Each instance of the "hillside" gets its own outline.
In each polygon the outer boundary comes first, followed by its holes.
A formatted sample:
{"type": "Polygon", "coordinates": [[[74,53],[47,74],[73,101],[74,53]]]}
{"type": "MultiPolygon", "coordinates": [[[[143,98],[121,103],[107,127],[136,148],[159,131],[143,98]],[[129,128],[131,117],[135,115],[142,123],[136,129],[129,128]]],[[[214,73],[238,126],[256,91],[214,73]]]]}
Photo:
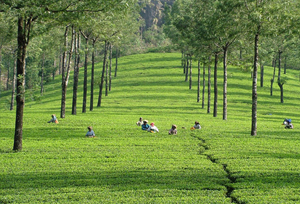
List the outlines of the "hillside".
{"type": "MultiPolygon", "coordinates": [[[[48,124],[52,114],[59,116],[61,91],[60,87],[61,79],[57,76],[55,81],[45,85],[45,93],[40,98],[38,92],[32,93],[27,90],[26,104],[24,116],[23,151],[18,153],[12,153],[15,111],[9,111],[5,105],[10,93],[4,93],[0,99],[1,108],[0,135],[0,203],[187,203],[300,203],[299,188],[299,173],[300,169],[299,150],[299,83],[297,70],[288,70],[286,76],[287,82],[284,86],[284,103],[280,104],[279,89],[275,84],[272,98],[269,93],[270,89],[269,80],[272,74],[273,68],[265,68],[265,87],[258,87],[258,137],[250,136],[251,120],[251,90],[252,80],[250,74],[234,67],[228,68],[228,121],[222,121],[222,69],[220,64],[218,76],[219,91],[218,102],[218,116],[214,117],[201,108],[201,104],[196,102],[196,66],[193,70],[193,88],[189,91],[188,82],[184,82],[183,70],[180,66],[180,53],[154,53],[135,55],[119,58],[118,75],[112,82],[112,89],[107,96],[103,96],[102,106],[86,113],[81,113],[83,79],[79,85],[78,115],[71,115],[72,79],[68,87],[66,119],[58,119],[60,124],[48,124]],[[155,123],[161,132],[153,134],[143,131],[135,124],[140,117],[155,123]],[[295,128],[289,131],[281,125],[284,118],[291,118],[295,128]],[[97,138],[86,138],[85,133],[91,124],[96,134],[97,138]],[[176,124],[178,128],[178,135],[167,135],[172,124],[176,124]],[[197,119],[201,123],[202,130],[189,130],[197,119]]],[[[99,78],[101,71],[101,62],[96,67],[96,74],[99,78]]],[[[97,87],[94,93],[97,97],[99,91],[97,87]]],[[[84,73],[80,70],[81,79],[84,73]]]]}

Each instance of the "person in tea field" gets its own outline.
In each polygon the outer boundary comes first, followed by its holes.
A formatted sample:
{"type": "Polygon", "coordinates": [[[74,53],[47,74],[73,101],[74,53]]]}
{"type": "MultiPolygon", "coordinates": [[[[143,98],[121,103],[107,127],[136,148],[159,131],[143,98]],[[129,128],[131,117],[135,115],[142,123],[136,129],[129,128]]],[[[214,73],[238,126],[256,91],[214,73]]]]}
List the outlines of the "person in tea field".
{"type": "Polygon", "coordinates": [[[149,125],[147,120],[144,120],[143,123],[142,127],[141,125],[142,130],[150,131],[150,125],[149,125]]]}
{"type": "Polygon", "coordinates": [[[197,129],[201,129],[201,126],[199,122],[197,121],[195,121],[195,125],[189,129],[192,129],[190,130],[197,129]]]}
{"type": "Polygon", "coordinates": [[[293,129],[294,126],[293,125],[291,122],[291,119],[286,119],[284,120],[282,125],[285,125],[285,128],[288,129],[293,129]]]}
{"type": "Polygon", "coordinates": [[[176,130],[177,126],[174,124],[173,124],[171,129],[170,129],[168,133],[170,134],[168,135],[173,134],[171,135],[176,135],[177,133],[177,128],[176,130]]]}
{"type": "Polygon", "coordinates": [[[143,118],[141,117],[140,116],[139,121],[137,121],[136,125],[141,126],[143,123],[143,118]]]}
{"type": "Polygon", "coordinates": [[[95,137],[95,134],[91,126],[89,126],[87,127],[88,131],[86,134],[86,137],[91,137],[89,138],[95,137]]]}
{"type": "Polygon", "coordinates": [[[49,123],[54,123],[58,124],[59,123],[57,119],[55,114],[51,114],[53,115],[51,117],[53,118],[49,121],[47,122],[49,123]]]}
{"type": "Polygon", "coordinates": [[[155,126],[153,122],[150,124],[150,132],[154,133],[159,132],[158,128],[155,126]]]}

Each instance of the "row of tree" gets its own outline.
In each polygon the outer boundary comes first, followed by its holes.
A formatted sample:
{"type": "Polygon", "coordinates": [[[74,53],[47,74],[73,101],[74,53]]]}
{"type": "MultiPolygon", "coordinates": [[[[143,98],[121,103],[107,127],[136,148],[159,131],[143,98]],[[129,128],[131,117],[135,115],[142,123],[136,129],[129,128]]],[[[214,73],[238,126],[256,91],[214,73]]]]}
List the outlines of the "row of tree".
{"type": "MultiPolygon", "coordinates": [[[[40,0],[27,1],[19,0],[14,1],[0,1],[0,24],[1,36],[0,41],[0,64],[8,66],[7,81],[6,86],[9,87],[9,79],[11,75],[12,96],[11,109],[13,109],[14,94],[16,88],[16,117],[14,143],[13,150],[18,151],[22,149],[23,115],[25,100],[25,88],[34,88],[37,84],[42,95],[44,91],[44,82],[52,76],[53,80],[58,71],[62,77],[61,118],[65,118],[66,96],[67,88],[69,81],[71,68],[74,70],[73,89],[72,114],[76,114],[77,94],[79,70],[82,60],[84,65],[84,74],[83,101],[82,112],[86,112],[86,103],[88,95],[88,78],[87,74],[88,62],[92,61],[91,79],[90,110],[93,110],[93,97],[95,80],[94,75],[94,63],[99,49],[103,57],[103,68],[100,82],[98,83],[99,87],[99,93],[97,106],[101,106],[102,91],[104,84],[104,80],[106,77],[106,95],[111,83],[111,59],[113,47],[122,47],[125,42],[133,39],[134,34],[139,30],[138,13],[141,3],[134,0],[118,0],[114,1],[106,0],[88,1],[90,0],[67,0],[63,1],[51,0],[44,1],[40,0]],[[84,61],[79,57],[84,53],[84,61]],[[2,53],[4,53],[5,57],[2,63],[2,53]],[[38,77],[34,77],[36,72],[39,72],[38,77]],[[5,48],[5,52],[2,52],[1,48],[5,48]],[[88,60],[91,54],[92,60],[88,60]],[[15,59],[13,64],[11,59],[15,59]],[[14,70],[12,74],[8,72],[14,70]]],[[[2,67],[0,67],[0,77],[1,73],[2,67]]],[[[117,73],[115,70],[115,77],[117,73]]]]}
{"type": "MultiPolygon", "coordinates": [[[[246,70],[251,70],[252,82],[252,118],[251,135],[257,135],[257,89],[258,71],[259,65],[261,68],[261,86],[263,86],[263,68],[265,64],[269,64],[273,59],[274,73],[271,83],[274,83],[276,60],[278,68],[277,83],[281,91],[281,101],[283,104],[283,86],[286,80],[281,77],[282,58],[282,54],[286,53],[284,58],[295,57],[288,52],[289,49],[298,50],[295,45],[299,44],[298,35],[299,24],[298,11],[299,2],[295,0],[177,0],[172,7],[166,10],[166,24],[165,31],[182,52],[184,57],[183,64],[187,81],[188,73],[188,68],[191,63],[192,56],[204,65],[208,67],[208,112],[210,112],[210,106],[211,72],[210,65],[214,65],[214,107],[213,116],[217,117],[217,98],[218,94],[217,79],[217,72],[220,55],[223,62],[223,119],[227,120],[227,73],[228,57],[230,53],[230,58],[229,62],[246,70]]],[[[205,78],[203,77],[203,101],[204,99],[205,78]]],[[[200,63],[198,65],[198,81],[200,79],[200,63]]],[[[198,82],[198,98],[200,94],[200,82],[198,82]]],[[[206,73],[203,67],[203,75],[206,73]]]]}

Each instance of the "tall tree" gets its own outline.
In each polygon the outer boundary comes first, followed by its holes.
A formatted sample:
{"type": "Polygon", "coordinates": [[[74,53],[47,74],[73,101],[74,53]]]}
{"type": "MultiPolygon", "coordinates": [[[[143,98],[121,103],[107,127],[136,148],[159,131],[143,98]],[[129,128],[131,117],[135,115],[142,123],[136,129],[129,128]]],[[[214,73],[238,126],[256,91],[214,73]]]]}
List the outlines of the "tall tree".
{"type": "Polygon", "coordinates": [[[81,31],[82,36],[84,37],[86,41],[85,48],[85,54],[84,71],[84,75],[83,92],[83,98],[82,113],[86,113],[87,94],[87,82],[88,78],[87,80],[88,75],[87,77],[88,61],[88,45],[91,34],[91,31],[87,31],[85,32],[81,31]]]}
{"type": "Polygon", "coordinates": [[[242,20],[243,21],[251,34],[254,36],[254,56],[253,67],[252,90],[252,112],[251,131],[251,135],[253,136],[257,135],[257,75],[259,59],[259,42],[260,36],[264,36],[269,35],[273,33],[278,33],[279,25],[278,27],[278,22],[284,22],[280,19],[283,19],[285,13],[289,13],[289,9],[290,9],[295,5],[291,5],[296,1],[280,0],[258,0],[254,1],[250,0],[245,0],[240,2],[245,5],[244,6],[242,11],[244,16],[248,18],[242,20]]]}
{"type": "Polygon", "coordinates": [[[98,39],[99,38],[95,37],[92,40],[92,44],[93,48],[92,53],[92,62],[91,77],[91,88],[90,103],[90,111],[94,110],[93,109],[94,97],[94,77],[95,61],[95,45],[98,39]]]}
{"type": "Polygon", "coordinates": [[[70,73],[71,61],[74,50],[75,28],[72,25],[72,32],[71,30],[72,36],[71,34],[71,39],[69,51],[67,54],[68,38],[67,39],[68,35],[69,26],[66,26],[64,37],[65,37],[65,41],[64,45],[65,47],[65,51],[63,55],[62,77],[62,91],[61,110],[61,118],[65,118],[66,97],[67,89],[70,73]]]}
{"type": "Polygon", "coordinates": [[[97,107],[100,107],[101,106],[102,98],[102,93],[104,82],[105,73],[105,69],[107,61],[107,56],[108,48],[109,44],[107,40],[105,42],[104,49],[104,53],[103,64],[101,78],[99,85],[99,91],[98,100],[97,107]]]}
{"type": "Polygon", "coordinates": [[[77,113],[77,93],[78,87],[79,73],[80,55],[80,40],[81,42],[80,34],[78,31],[75,36],[75,59],[74,68],[73,91],[72,108],[72,115],[76,115],[77,113]]]}

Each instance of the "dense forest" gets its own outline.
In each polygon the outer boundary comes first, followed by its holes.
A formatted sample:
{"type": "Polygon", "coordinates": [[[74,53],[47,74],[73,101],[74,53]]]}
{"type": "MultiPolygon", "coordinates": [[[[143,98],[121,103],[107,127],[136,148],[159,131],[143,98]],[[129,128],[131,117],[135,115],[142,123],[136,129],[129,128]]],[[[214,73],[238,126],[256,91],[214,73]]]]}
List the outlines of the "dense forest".
{"type": "MultiPolygon", "coordinates": [[[[249,0],[223,0],[219,1],[193,0],[155,0],[147,1],[125,0],[110,1],[106,0],[96,1],[53,1],[55,0],[26,2],[18,1],[1,1],[0,14],[0,95],[3,90],[12,90],[12,95],[9,100],[12,111],[15,98],[17,107],[14,150],[21,149],[23,116],[23,112],[25,101],[24,92],[30,92],[32,100],[38,100],[43,94],[44,84],[54,79],[58,75],[62,75],[61,118],[65,118],[66,94],[69,80],[73,80],[73,91],[72,114],[76,114],[78,77],[83,77],[84,81],[83,103],[82,112],[86,112],[87,106],[87,97],[91,98],[90,110],[93,110],[93,95],[88,96],[88,87],[93,94],[95,85],[99,85],[99,93],[97,107],[101,107],[102,91],[110,88],[112,58],[116,59],[121,56],[137,53],[152,52],[167,52],[176,51],[182,53],[182,65],[186,81],[190,81],[190,89],[192,81],[192,63],[196,60],[198,69],[198,102],[200,102],[200,95],[204,96],[206,85],[208,96],[207,112],[211,112],[210,101],[213,83],[213,116],[217,116],[218,89],[217,84],[217,69],[221,66],[224,71],[223,82],[223,119],[227,120],[227,65],[234,65],[249,73],[253,79],[252,90],[252,126],[251,135],[256,135],[256,119],[258,72],[260,72],[260,87],[265,83],[271,83],[270,95],[274,84],[279,85],[281,93],[280,102],[284,103],[284,84],[288,83],[284,75],[288,69],[299,69],[299,2],[294,0],[277,0],[273,1],[249,0]],[[268,82],[264,78],[264,65],[274,66],[273,78],[268,82]],[[102,61],[103,67],[101,76],[94,77],[94,63],[102,61]],[[92,65],[92,76],[87,76],[88,65],[92,65]],[[200,68],[203,64],[203,80],[200,84],[200,68]],[[84,67],[84,73],[79,75],[79,67],[84,67]],[[70,79],[70,71],[74,72],[74,78],[70,79]],[[207,67],[207,83],[205,72],[207,67]],[[214,79],[210,78],[213,72],[214,79]],[[39,95],[35,94],[38,89],[39,95]]],[[[117,76],[117,64],[114,71],[117,76]]],[[[204,109],[204,97],[202,103],[204,109]]]]}

